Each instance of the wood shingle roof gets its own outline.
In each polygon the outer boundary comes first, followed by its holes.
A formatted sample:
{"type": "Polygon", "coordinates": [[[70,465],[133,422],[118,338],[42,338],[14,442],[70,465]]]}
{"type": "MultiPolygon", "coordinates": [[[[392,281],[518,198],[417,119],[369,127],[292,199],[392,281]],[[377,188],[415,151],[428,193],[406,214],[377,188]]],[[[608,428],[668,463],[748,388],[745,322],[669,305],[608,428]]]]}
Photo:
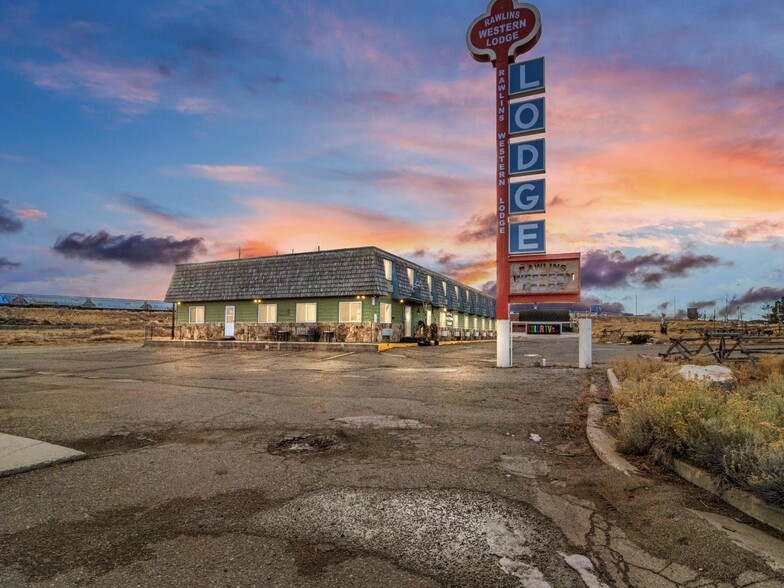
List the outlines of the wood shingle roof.
{"type": "Polygon", "coordinates": [[[458,286],[462,299],[467,289],[473,300],[477,295],[482,303],[476,307],[484,316],[494,316],[494,300],[486,294],[419,265],[374,247],[356,248],[176,265],[166,296],[166,301],[177,302],[235,301],[239,300],[338,297],[362,295],[373,296],[390,295],[398,299],[433,302],[437,306],[457,307],[452,298],[454,286],[458,286]],[[386,280],[384,270],[384,258],[392,262],[392,281],[386,280]],[[448,299],[443,296],[442,281],[447,281],[448,299]],[[409,281],[408,268],[415,270],[413,284],[409,281]],[[433,287],[431,291],[427,286],[427,275],[432,276],[433,287]]]}

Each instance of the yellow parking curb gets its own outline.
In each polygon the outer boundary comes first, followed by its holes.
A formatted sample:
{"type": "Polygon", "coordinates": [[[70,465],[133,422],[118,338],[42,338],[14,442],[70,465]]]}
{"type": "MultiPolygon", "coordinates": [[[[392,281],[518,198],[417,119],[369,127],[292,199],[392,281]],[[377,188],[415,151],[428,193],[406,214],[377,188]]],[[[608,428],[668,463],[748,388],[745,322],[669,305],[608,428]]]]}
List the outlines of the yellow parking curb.
{"type": "MultiPolygon", "coordinates": [[[[378,352],[380,353],[390,349],[410,347],[419,347],[418,343],[386,343],[382,344],[378,344],[378,352]]],[[[448,345],[471,344],[475,344],[495,342],[497,340],[475,340],[473,341],[445,341],[439,342],[439,345],[448,345]]]]}

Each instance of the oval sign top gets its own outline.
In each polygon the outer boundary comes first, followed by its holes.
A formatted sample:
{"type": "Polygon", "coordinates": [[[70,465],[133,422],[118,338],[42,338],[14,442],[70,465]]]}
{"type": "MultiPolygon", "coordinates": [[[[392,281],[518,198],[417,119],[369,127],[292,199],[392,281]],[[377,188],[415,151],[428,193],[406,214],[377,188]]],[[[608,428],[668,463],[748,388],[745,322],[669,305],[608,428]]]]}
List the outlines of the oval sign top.
{"type": "Polygon", "coordinates": [[[506,55],[511,62],[519,55],[528,51],[535,46],[541,36],[541,19],[539,11],[533,4],[521,3],[516,0],[491,0],[486,12],[473,21],[467,32],[467,45],[472,56],[478,61],[496,63],[498,55],[506,55]]]}

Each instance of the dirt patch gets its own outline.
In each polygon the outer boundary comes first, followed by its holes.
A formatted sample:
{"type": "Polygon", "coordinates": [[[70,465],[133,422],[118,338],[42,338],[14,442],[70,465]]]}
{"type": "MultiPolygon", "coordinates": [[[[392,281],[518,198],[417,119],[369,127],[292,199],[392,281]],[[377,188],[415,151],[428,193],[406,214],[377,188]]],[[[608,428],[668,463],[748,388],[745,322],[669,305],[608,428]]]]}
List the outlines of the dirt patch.
{"type": "Polygon", "coordinates": [[[90,457],[99,457],[141,449],[145,447],[161,443],[164,440],[159,436],[144,434],[124,432],[119,432],[112,434],[103,436],[79,439],[65,442],[66,445],[72,448],[77,449],[85,453],[90,457]]]}
{"type": "Polygon", "coordinates": [[[321,543],[314,545],[307,544],[303,545],[290,546],[289,551],[295,559],[299,572],[305,576],[318,576],[323,574],[329,566],[334,566],[356,557],[356,554],[346,550],[339,549],[332,545],[327,543],[321,543]]]}

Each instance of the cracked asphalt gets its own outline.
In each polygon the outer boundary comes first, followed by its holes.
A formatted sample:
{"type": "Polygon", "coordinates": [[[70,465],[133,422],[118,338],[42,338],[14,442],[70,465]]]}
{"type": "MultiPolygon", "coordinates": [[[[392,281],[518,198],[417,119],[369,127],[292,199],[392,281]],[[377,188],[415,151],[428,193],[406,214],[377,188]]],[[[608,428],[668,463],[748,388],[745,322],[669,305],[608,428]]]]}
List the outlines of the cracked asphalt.
{"type": "Polygon", "coordinates": [[[600,463],[584,439],[584,411],[591,382],[603,387],[606,362],[622,353],[657,353],[658,347],[596,346],[594,370],[576,370],[577,340],[566,338],[516,341],[514,369],[495,369],[493,344],[396,349],[380,354],[215,351],[148,348],[131,345],[0,350],[0,431],[84,450],[89,459],[0,479],[0,586],[172,586],[347,587],[352,586],[665,587],[768,588],[784,586],[784,578],[691,511],[708,511],[743,520],[740,514],[667,473],[644,468],[641,477],[626,477],[600,463]],[[547,368],[533,367],[540,357],[547,358],[547,368]]]}

